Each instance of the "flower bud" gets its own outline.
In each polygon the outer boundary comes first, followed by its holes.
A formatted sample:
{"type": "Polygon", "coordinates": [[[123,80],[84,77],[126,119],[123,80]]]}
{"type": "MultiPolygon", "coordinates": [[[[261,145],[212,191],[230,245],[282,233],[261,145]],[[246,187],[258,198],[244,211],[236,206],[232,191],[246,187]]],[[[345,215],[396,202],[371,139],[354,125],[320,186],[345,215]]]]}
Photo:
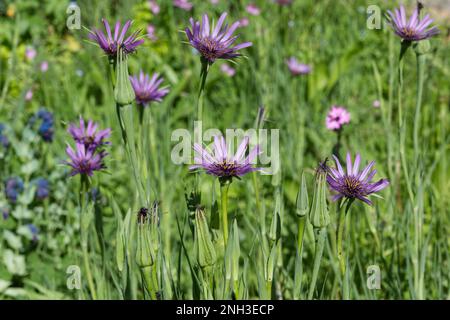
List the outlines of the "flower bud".
{"type": "Polygon", "coordinates": [[[195,214],[195,245],[197,252],[197,260],[200,267],[203,268],[211,266],[215,264],[216,258],[216,254],[214,246],[212,242],[206,217],[203,208],[197,208],[195,214]]]}
{"type": "Polygon", "coordinates": [[[158,208],[156,204],[150,211],[146,208],[141,208],[138,213],[137,240],[136,257],[136,261],[139,267],[142,268],[148,267],[154,265],[159,247],[158,212],[158,208]]]}
{"type": "Polygon", "coordinates": [[[129,78],[127,56],[128,55],[124,54],[122,49],[117,51],[116,68],[116,85],[114,91],[114,97],[117,104],[121,106],[131,104],[135,99],[135,94],[129,78]]]}
{"type": "Polygon", "coordinates": [[[309,207],[309,202],[307,189],[306,182],[304,175],[304,173],[302,173],[301,182],[300,188],[297,196],[296,207],[296,213],[298,217],[303,217],[307,214],[309,207]]]}
{"type": "Polygon", "coordinates": [[[316,172],[314,192],[313,197],[312,204],[310,212],[310,220],[314,228],[324,228],[330,223],[330,219],[327,206],[326,193],[326,181],[327,173],[325,165],[320,165],[316,172]]]}

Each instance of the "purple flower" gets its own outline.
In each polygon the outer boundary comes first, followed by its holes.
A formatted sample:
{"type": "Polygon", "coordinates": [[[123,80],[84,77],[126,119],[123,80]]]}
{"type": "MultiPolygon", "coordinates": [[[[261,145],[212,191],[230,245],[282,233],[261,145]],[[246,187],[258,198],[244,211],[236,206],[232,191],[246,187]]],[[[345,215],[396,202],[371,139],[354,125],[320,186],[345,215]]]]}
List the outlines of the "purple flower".
{"type": "Polygon", "coordinates": [[[195,165],[190,166],[190,170],[199,169],[203,169],[208,174],[213,175],[222,179],[229,179],[235,177],[239,178],[244,175],[250,172],[260,170],[260,168],[255,168],[253,164],[260,153],[259,145],[257,146],[249,152],[249,154],[246,158],[245,155],[249,142],[249,137],[244,137],[235,155],[229,154],[227,145],[223,136],[214,136],[214,154],[207,149],[204,149],[200,144],[196,143],[194,145],[194,149],[196,153],[196,157],[194,159],[195,165]]]}
{"type": "Polygon", "coordinates": [[[394,10],[395,13],[388,11],[390,18],[390,24],[397,35],[406,41],[418,41],[426,39],[432,37],[440,32],[436,26],[428,28],[433,21],[428,14],[422,19],[420,19],[420,15],[419,8],[416,9],[408,21],[406,15],[405,8],[402,4],[399,9],[394,10]]]}
{"type": "Polygon", "coordinates": [[[287,67],[288,65],[289,70],[293,76],[301,75],[305,75],[310,73],[312,69],[310,65],[300,63],[295,57],[291,57],[286,61],[287,67]]]}
{"type": "Polygon", "coordinates": [[[173,4],[174,6],[184,10],[187,11],[188,11],[192,10],[193,4],[191,3],[187,0],[173,0],[173,4]]]}
{"type": "Polygon", "coordinates": [[[79,128],[74,124],[70,124],[67,131],[71,134],[74,139],[76,143],[85,145],[86,150],[90,150],[95,151],[97,148],[110,143],[104,140],[109,138],[111,134],[111,129],[109,128],[102,130],[98,130],[98,124],[89,119],[86,127],[84,119],[80,116],[79,123],[79,128]]]}
{"type": "Polygon", "coordinates": [[[336,106],[332,106],[332,107],[327,116],[326,121],[326,126],[329,130],[333,130],[335,131],[340,130],[343,126],[344,125],[349,123],[350,121],[350,114],[344,107],[336,106]]]}
{"type": "Polygon", "coordinates": [[[155,15],[159,14],[160,10],[160,6],[157,4],[156,0],[149,0],[148,2],[150,9],[154,15],[155,15]]]}
{"type": "Polygon", "coordinates": [[[49,65],[47,61],[43,61],[40,65],[40,68],[41,72],[45,73],[45,72],[49,71],[48,70],[49,65]]]}
{"type": "Polygon", "coordinates": [[[379,100],[375,100],[375,102],[374,100],[372,106],[375,108],[380,108],[381,106],[381,102],[379,100]]]}
{"type": "Polygon", "coordinates": [[[105,35],[101,30],[95,29],[89,33],[89,38],[97,43],[100,47],[105,53],[107,55],[111,57],[115,57],[119,48],[122,47],[125,53],[128,54],[133,53],[139,45],[140,45],[145,41],[142,39],[137,40],[140,30],[138,30],[133,33],[128,38],[124,39],[127,32],[132,22],[131,20],[128,20],[121,30],[121,23],[117,22],[114,29],[114,36],[112,36],[111,29],[109,24],[106,19],[102,19],[107,35],[105,35]]]}
{"type": "Polygon", "coordinates": [[[377,171],[375,170],[371,170],[375,163],[374,161],[370,162],[364,169],[362,172],[359,172],[359,167],[361,159],[359,154],[356,155],[354,164],[352,165],[351,155],[348,152],[346,160],[347,164],[347,170],[345,173],[337,157],[333,155],[336,164],[336,168],[328,168],[329,170],[327,177],[327,182],[332,190],[336,191],[337,193],[333,198],[333,202],[344,197],[348,199],[358,199],[372,206],[372,202],[366,197],[371,194],[375,193],[385,188],[389,185],[389,181],[386,179],[382,179],[372,184],[372,180],[377,171]]]}
{"type": "Polygon", "coordinates": [[[33,93],[32,89],[30,89],[26,92],[25,96],[25,100],[27,101],[31,101],[31,100],[33,97],[33,93]]]}
{"type": "Polygon", "coordinates": [[[234,46],[233,44],[239,36],[233,36],[233,32],[237,29],[240,23],[238,22],[233,23],[229,29],[227,25],[223,26],[227,13],[223,13],[218,20],[217,24],[213,29],[210,25],[208,16],[204,13],[201,24],[199,21],[195,22],[192,17],[190,20],[192,30],[187,27],[185,31],[191,46],[195,48],[203,57],[207,61],[211,64],[215,62],[218,59],[232,59],[241,56],[237,51],[244,48],[252,46],[252,42],[247,42],[234,46]]]}
{"type": "Polygon", "coordinates": [[[5,184],[5,194],[7,199],[13,203],[15,203],[20,193],[22,193],[24,189],[24,185],[22,179],[18,177],[14,177],[8,179],[5,184]]]}
{"type": "Polygon", "coordinates": [[[230,77],[232,77],[236,74],[236,70],[229,65],[230,64],[225,63],[221,65],[221,68],[220,68],[223,73],[230,77]]]}
{"type": "Polygon", "coordinates": [[[156,35],[156,29],[154,25],[150,24],[147,27],[147,37],[152,41],[156,41],[158,39],[156,35]]]}
{"type": "Polygon", "coordinates": [[[130,76],[130,80],[136,96],[136,102],[141,105],[144,106],[148,105],[151,102],[161,102],[163,97],[167,95],[169,91],[167,88],[159,88],[164,79],[161,76],[160,78],[158,73],[153,74],[151,78],[141,70],[138,76],[130,76]]]}
{"type": "Polygon", "coordinates": [[[39,127],[37,131],[38,133],[45,142],[51,142],[53,141],[54,129],[54,118],[52,113],[48,111],[44,108],[40,108],[38,112],[30,118],[29,123],[33,127],[37,121],[40,121],[39,127]]]}
{"type": "Polygon", "coordinates": [[[245,27],[247,27],[250,23],[249,19],[246,17],[241,18],[238,22],[239,22],[239,26],[240,28],[245,27]]]}
{"type": "Polygon", "coordinates": [[[37,178],[39,179],[35,180],[35,184],[37,188],[36,191],[36,195],[37,199],[42,200],[48,197],[49,195],[49,181],[43,178],[37,178]]]}
{"type": "Polygon", "coordinates": [[[70,161],[64,162],[68,165],[72,167],[71,176],[73,176],[77,174],[91,176],[93,175],[94,171],[100,171],[106,168],[103,162],[103,160],[107,153],[103,151],[96,153],[95,150],[86,150],[85,145],[77,142],[75,151],[68,145],[66,149],[66,152],[70,159],[70,161]]]}
{"type": "Polygon", "coordinates": [[[25,55],[27,59],[27,60],[31,61],[32,60],[36,57],[37,53],[35,49],[32,47],[27,47],[25,51],[25,55]]]}
{"type": "Polygon", "coordinates": [[[261,11],[259,7],[252,3],[252,4],[247,5],[246,10],[249,14],[256,16],[260,15],[261,11]]]}

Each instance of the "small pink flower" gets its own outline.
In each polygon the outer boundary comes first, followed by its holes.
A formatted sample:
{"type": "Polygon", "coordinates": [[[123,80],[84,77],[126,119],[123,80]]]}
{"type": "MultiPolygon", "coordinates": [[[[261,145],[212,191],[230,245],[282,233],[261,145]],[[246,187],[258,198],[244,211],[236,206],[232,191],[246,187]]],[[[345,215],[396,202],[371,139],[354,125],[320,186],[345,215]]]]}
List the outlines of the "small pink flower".
{"type": "Polygon", "coordinates": [[[341,129],[342,129],[343,125],[348,124],[350,121],[350,114],[344,107],[338,106],[332,106],[327,116],[326,121],[326,127],[330,130],[337,131],[341,129]]]}
{"type": "Polygon", "coordinates": [[[312,69],[310,65],[300,63],[295,57],[291,57],[286,61],[287,67],[288,65],[289,70],[293,76],[301,75],[305,75],[310,73],[312,69]]]}
{"type": "Polygon", "coordinates": [[[249,19],[246,17],[243,18],[238,21],[239,23],[239,27],[247,27],[249,24],[249,19]]]}
{"type": "Polygon", "coordinates": [[[155,33],[156,29],[154,25],[150,24],[147,27],[146,32],[147,30],[147,37],[152,41],[156,41],[158,39],[155,33]]]}
{"type": "Polygon", "coordinates": [[[249,4],[248,6],[247,4],[246,11],[250,14],[256,16],[260,15],[261,11],[259,7],[254,4],[249,4]]]}
{"type": "Polygon", "coordinates": [[[25,57],[26,55],[27,60],[31,61],[32,60],[36,57],[37,52],[36,51],[33,47],[27,47],[25,53],[25,57]]]}
{"type": "Polygon", "coordinates": [[[160,10],[160,6],[157,4],[156,0],[149,0],[148,2],[151,12],[155,15],[159,14],[160,10]]]}
{"type": "Polygon", "coordinates": [[[381,106],[381,102],[379,100],[375,100],[374,102],[373,100],[373,107],[376,108],[380,108],[381,106]]]}
{"type": "Polygon", "coordinates": [[[45,72],[49,71],[48,70],[49,65],[47,61],[43,61],[40,65],[40,68],[41,72],[45,73],[45,72]]]}
{"type": "Polygon", "coordinates": [[[30,89],[26,92],[25,96],[25,100],[27,101],[30,101],[33,97],[33,93],[32,89],[30,89]]]}
{"type": "Polygon", "coordinates": [[[230,64],[225,63],[221,65],[221,71],[225,74],[230,77],[232,77],[236,74],[236,70],[229,65],[230,64]]]}
{"type": "Polygon", "coordinates": [[[214,5],[217,5],[219,2],[219,0],[210,0],[210,3],[214,5]]]}
{"type": "Polygon", "coordinates": [[[187,0],[173,0],[173,4],[174,6],[184,10],[187,11],[188,11],[192,10],[193,6],[194,5],[187,0]]]}

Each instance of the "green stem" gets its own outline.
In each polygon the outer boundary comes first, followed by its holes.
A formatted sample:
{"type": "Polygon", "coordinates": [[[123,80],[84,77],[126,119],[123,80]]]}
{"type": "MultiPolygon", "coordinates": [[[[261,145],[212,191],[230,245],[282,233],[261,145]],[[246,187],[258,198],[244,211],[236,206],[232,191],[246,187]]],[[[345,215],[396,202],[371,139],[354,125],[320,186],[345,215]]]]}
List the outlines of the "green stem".
{"type": "Polygon", "coordinates": [[[88,224],[84,222],[84,219],[90,219],[84,217],[89,213],[86,210],[86,194],[89,188],[89,180],[85,175],[81,175],[80,178],[80,228],[81,242],[83,261],[89,288],[93,300],[97,300],[97,295],[91,269],[89,260],[88,243],[88,224]]]}
{"type": "Polygon", "coordinates": [[[417,72],[418,76],[417,81],[417,95],[414,122],[413,138],[414,142],[415,165],[417,166],[417,163],[420,149],[419,144],[419,140],[420,118],[422,101],[423,89],[425,68],[426,56],[425,54],[416,54],[417,62],[417,72]]]}
{"type": "Polygon", "coordinates": [[[197,121],[203,121],[203,113],[205,86],[208,73],[209,69],[209,63],[205,61],[202,61],[202,67],[200,77],[200,86],[197,103],[197,121]]]}
{"type": "Polygon", "coordinates": [[[224,181],[226,182],[221,182],[220,186],[221,188],[221,216],[223,233],[224,245],[225,249],[227,247],[228,235],[228,191],[230,183],[230,181],[224,181]]]}
{"type": "Polygon", "coordinates": [[[306,217],[307,216],[302,216],[304,217],[300,217],[298,221],[298,232],[297,247],[298,251],[301,255],[302,252],[303,242],[305,228],[306,224],[305,225],[306,217]]]}
{"type": "Polygon", "coordinates": [[[314,293],[318,275],[324,247],[326,238],[326,228],[315,228],[314,233],[315,231],[315,237],[316,243],[315,247],[314,264],[313,271],[308,294],[308,300],[312,300],[314,293]]]}
{"type": "Polygon", "coordinates": [[[141,274],[143,279],[144,285],[145,290],[152,300],[157,300],[157,290],[155,290],[156,286],[155,288],[154,270],[156,270],[155,266],[151,266],[147,267],[141,268],[141,274]]]}

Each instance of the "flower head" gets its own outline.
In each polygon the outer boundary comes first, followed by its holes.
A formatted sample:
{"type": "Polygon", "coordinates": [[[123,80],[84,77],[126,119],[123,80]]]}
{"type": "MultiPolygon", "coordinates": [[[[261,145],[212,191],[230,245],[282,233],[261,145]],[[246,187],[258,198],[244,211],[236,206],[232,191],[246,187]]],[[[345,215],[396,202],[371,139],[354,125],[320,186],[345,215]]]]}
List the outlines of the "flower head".
{"type": "Polygon", "coordinates": [[[147,36],[151,41],[155,41],[159,38],[156,35],[156,29],[154,25],[150,24],[147,27],[147,36]]]}
{"type": "Polygon", "coordinates": [[[111,57],[115,57],[119,48],[122,47],[125,54],[129,54],[134,52],[138,46],[142,44],[145,41],[142,39],[137,39],[140,32],[140,30],[133,32],[129,37],[125,39],[125,35],[127,32],[132,22],[131,20],[128,20],[121,30],[121,23],[118,21],[115,26],[114,31],[114,36],[112,35],[111,28],[109,24],[106,19],[102,19],[105,29],[107,34],[105,35],[100,29],[95,29],[89,33],[89,38],[97,43],[100,47],[105,53],[107,55],[111,57]]]}
{"type": "Polygon", "coordinates": [[[38,121],[40,121],[39,127],[38,129],[38,133],[45,142],[51,142],[53,141],[54,129],[54,119],[53,114],[44,108],[40,108],[38,112],[30,118],[29,124],[32,126],[38,121]]]}
{"type": "Polygon", "coordinates": [[[394,12],[388,11],[390,18],[390,24],[397,35],[406,41],[418,41],[426,39],[431,37],[439,33],[439,29],[435,26],[428,28],[433,21],[428,14],[422,19],[420,19],[420,15],[419,8],[415,10],[409,20],[407,20],[405,8],[402,4],[399,9],[395,9],[394,12]]]}
{"type": "Polygon", "coordinates": [[[184,10],[187,11],[188,11],[192,10],[193,6],[194,5],[187,0],[173,0],[173,4],[174,6],[184,10]]]}
{"type": "Polygon", "coordinates": [[[164,79],[161,76],[160,78],[158,73],[153,74],[151,78],[141,70],[138,76],[131,76],[130,80],[136,96],[136,102],[141,105],[144,106],[148,105],[151,102],[161,102],[163,97],[167,95],[169,91],[167,88],[159,88],[164,79]]]}
{"type": "Polygon", "coordinates": [[[31,61],[32,60],[36,57],[37,53],[37,51],[32,47],[27,47],[25,51],[25,55],[27,59],[27,60],[31,61]]]}
{"type": "Polygon", "coordinates": [[[33,224],[28,224],[27,226],[31,234],[32,240],[33,242],[37,242],[38,240],[39,229],[33,224]]]}
{"type": "Polygon", "coordinates": [[[48,197],[49,195],[49,181],[43,178],[37,178],[39,179],[35,180],[36,190],[36,197],[40,200],[42,200],[48,197]]]}
{"type": "Polygon", "coordinates": [[[49,66],[48,61],[44,61],[40,64],[40,68],[41,72],[45,73],[46,72],[48,71],[49,66]]]}
{"type": "Polygon", "coordinates": [[[22,179],[18,177],[12,177],[7,180],[5,184],[5,194],[7,199],[13,203],[17,202],[18,195],[24,191],[24,185],[22,179]]]}
{"type": "Polygon", "coordinates": [[[8,148],[10,144],[8,137],[5,134],[5,128],[4,124],[0,123],[0,145],[4,146],[2,147],[4,148],[8,148]]]}
{"type": "Polygon", "coordinates": [[[225,63],[221,65],[221,68],[220,68],[223,73],[230,77],[232,77],[236,74],[236,70],[228,64],[226,63],[225,63]]]}
{"type": "Polygon", "coordinates": [[[246,158],[245,155],[249,142],[249,137],[244,137],[235,155],[229,154],[227,145],[223,136],[214,136],[214,154],[207,149],[205,149],[198,143],[194,144],[194,149],[197,154],[194,160],[195,164],[190,167],[191,170],[201,168],[208,174],[224,179],[230,179],[234,177],[239,178],[250,172],[260,170],[260,168],[254,167],[253,163],[260,152],[259,146],[257,146],[250,151],[246,158]]]}
{"type": "Polygon", "coordinates": [[[110,144],[105,139],[109,138],[111,134],[111,129],[109,128],[102,130],[98,130],[98,124],[89,119],[86,127],[84,119],[80,116],[79,123],[79,128],[74,124],[70,124],[67,131],[71,134],[76,143],[83,144],[87,150],[94,150],[106,144],[110,144]]]}
{"type": "Polygon", "coordinates": [[[34,90],[31,89],[27,90],[27,91],[25,95],[25,100],[27,101],[31,101],[33,97],[33,91],[34,90]]]}
{"type": "Polygon", "coordinates": [[[257,16],[260,15],[261,11],[259,7],[256,5],[252,3],[253,4],[250,4],[246,6],[246,10],[249,14],[257,16]]]}
{"type": "Polygon", "coordinates": [[[333,130],[336,131],[340,130],[343,126],[344,125],[349,123],[350,121],[350,114],[344,107],[336,106],[332,106],[332,107],[327,116],[326,121],[326,125],[329,130],[333,130]]]}
{"type": "Polygon", "coordinates": [[[150,8],[150,9],[154,15],[155,15],[159,14],[160,10],[160,7],[156,1],[157,0],[148,0],[148,4],[150,8]]]}
{"type": "Polygon", "coordinates": [[[203,58],[211,64],[215,62],[218,59],[234,59],[242,55],[237,50],[252,46],[251,42],[242,43],[234,46],[234,42],[237,40],[238,36],[233,36],[233,32],[239,27],[240,23],[238,22],[233,23],[229,29],[227,25],[223,26],[227,13],[223,13],[215,26],[210,24],[208,16],[204,13],[201,24],[199,21],[195,22],[192,17],[190,20],[192,31],[190,28],[186,28],[186,34],[191,45],[193,47],[201,54],[203,58]]]}
{"type": "Polygon", "coordinates": [[[301,75],[305,75],[310,73],[312,69],[310,65],[300,63],[295,57],[291,57],[286,61],[287,67],[288,65],[289,70],[293,76],[301,75]]]}
{"type": "Polygon", "coordinates": [[[97,152],[93,150],[86,149],[85,144],[76,143],[76,149],[74,150],[68,145],[66,149],[66,152],[70,159],[66,164],[72,167],[71,176],[73,176],[77,174],[91,176],[93,175],[94,171],[100,171],[106,168],[103,160],[107,153],[103,151],[97,152]]]}
{"type": "Polygon", "coordinates": [[[328,168],[329,170],[327,178],[327,182],[331,189],[338,193],[333,198],[333,202],[344,197],[348,199],[358,199],[370,205],[373,203],[366,197],[377,192],[383,189],[389,185],[389,181],[386,179],[382,179],[372,184],[372,180],[377,171],[375,170],[371,170],[375,163],[374,161],[370,162],[360,173],[359,168],[361,159],[359,154],[356,155],[353,165],[350,153],[347,153],[346,161],[347,163],[346,173],[343,169],[337,157],[333,155],[334,161],[335,159],[336,168],[328,168]]]}

